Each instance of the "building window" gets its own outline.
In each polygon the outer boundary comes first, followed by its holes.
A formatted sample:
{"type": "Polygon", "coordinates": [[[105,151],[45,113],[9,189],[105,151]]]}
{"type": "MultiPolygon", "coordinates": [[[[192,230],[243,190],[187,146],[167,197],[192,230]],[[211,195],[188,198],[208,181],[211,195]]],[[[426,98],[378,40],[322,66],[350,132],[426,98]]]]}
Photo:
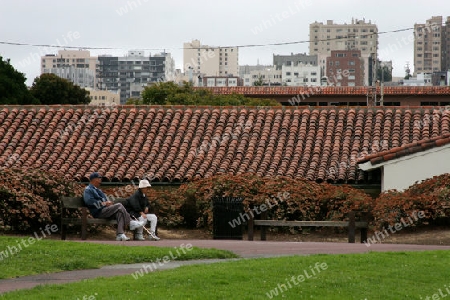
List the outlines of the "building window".
{"type": "Polygon", "coordinates": [[[291,72],[286,72],[286,76],[291,76],[291,72]]]}
{"type": "Polygon", "coordinates": [[[354,66],[355,65],[355,61],[349,61],[348,64],[354,66]]]}

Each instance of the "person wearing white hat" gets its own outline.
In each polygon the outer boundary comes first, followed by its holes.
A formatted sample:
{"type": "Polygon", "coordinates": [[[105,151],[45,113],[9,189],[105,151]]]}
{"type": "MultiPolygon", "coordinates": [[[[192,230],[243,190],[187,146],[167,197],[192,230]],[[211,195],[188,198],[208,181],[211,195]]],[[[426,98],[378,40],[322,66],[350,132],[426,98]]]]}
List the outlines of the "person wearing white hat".
{"type": "MultiPolygon", "coordinates": [[[[150,209],[150,204],[149,200],[146,195],[150,191],[151,185],[149,181],[145,179],[139,181],[138,190],[131,196],[127,199],[126,206],[127,210],[131,216],[137,219],[142,222],[144,222],[144,227],[147,222],[150,222],[150,229],[148,238],[151,240],[161,240],[156,235],[157,218],[155,214],[149,213],[150,209]]],[[[143,228],[137,228],[135,233],[134,240],[145,240],[143,236],[143,228]]]]}
{"type": "Polygon", "coordinates": [[[102,181],[102,177],[99,173],[95,172],[89,175],[90,184],[85,189],[83,195],[83,199],[91,214],[95,218],[103,218],[107,219],[113,217],[117,219],[117,232],[116,241],[126,241],[131,240],[125,234],[125,228],[128,223],[130,230],[135,230],[142,229],[147,222],[131,220],[131,218],[125,207],[120,203],[115,203],[108,198],[99,188],[102,181]]]}

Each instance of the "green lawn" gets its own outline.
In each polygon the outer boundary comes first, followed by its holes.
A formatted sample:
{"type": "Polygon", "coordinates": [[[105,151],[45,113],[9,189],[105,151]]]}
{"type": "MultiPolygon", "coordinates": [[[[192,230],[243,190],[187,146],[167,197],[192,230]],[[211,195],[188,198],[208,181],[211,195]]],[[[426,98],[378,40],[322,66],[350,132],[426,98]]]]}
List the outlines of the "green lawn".
{"type": "Polygon", "coordinates": [[[340,299],[381,299],[386,300],[397,299],[432,299],[433,295],[440,292],[448,295],[446,288],[450,291],[450,251],[428,251],[426,252],[371,253],[346,255],[319,255],[256,259],[249,259],[205,265],[186,266],[175,269],[150,273],[136,279],[131,275],[109,278],[101,278],[70,284],[38,287],[33,289],[5,294],[2,299],[183,299],[340,299]],[[276,288],[278,295],[274,295],[276,288]]]}
{"type": "Polygon", "coordinates": [[[168,255],[171,260],[184,260],[214,258],[232,258],[237,256],[228,251],[213,249],[203,249],[187,245],[181,246],[176,249],[169,247],[162,247],[140,246],[133,247],[118,245],[105,245],[90,243],[84,243],[54,240],[35,240],[33,244],[27,242],[29,238],[19,237],[0,236],[0,279],[16,277],[28,275],[82,269],[92,269],[107,265],[148,262],[158,260],[168,255]]]}

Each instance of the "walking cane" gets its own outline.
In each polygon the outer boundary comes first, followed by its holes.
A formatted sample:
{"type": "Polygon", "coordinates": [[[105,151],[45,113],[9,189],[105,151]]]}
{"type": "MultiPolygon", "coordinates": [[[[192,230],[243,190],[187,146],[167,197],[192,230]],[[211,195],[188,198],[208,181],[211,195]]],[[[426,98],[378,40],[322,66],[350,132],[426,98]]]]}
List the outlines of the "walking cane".
{"type": "MultiPolygon", "coordinates": [[[[144,228],[146,232],[150,235],[151,235],[151,232],[144,226],[143,225],[143,230],[144,228]]],[[[136,217],[132,216],[134,219],[135,220],[139,222],[139,221],[136,217]]]]}

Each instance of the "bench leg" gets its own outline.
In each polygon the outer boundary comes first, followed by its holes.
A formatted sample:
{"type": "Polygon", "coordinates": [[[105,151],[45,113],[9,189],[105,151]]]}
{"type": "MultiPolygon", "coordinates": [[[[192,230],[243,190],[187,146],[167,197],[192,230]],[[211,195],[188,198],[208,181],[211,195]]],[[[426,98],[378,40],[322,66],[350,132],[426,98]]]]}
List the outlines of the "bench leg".
{"type": "MultiPolygon", "coordinates": [[[[266,226],[260,226],[261,228],[261,241],[265,241],[266,239],[266,226]]],[[[265,212],[262,212],[261,217],[262,220],[267,220],[267,211],[263,211],[265,212]]]]}
{"type": "Polygon", "coordinates": [[[368,229],[366,228],[361,228],[361,243],[365,243],[363,242],[367,241],[367,235],[368,229]]]}
{"type": "Polygon", "coordinates": [[[254,237],[253,234],[254,236],[254,224],[253,219],[251,216],[250,219],[248,221],[248,239],[249,241],[253,241],[254,237]]]}
{"type": "Polygon", "coordinates": [[[261,226],[261,241],[265,241],[266,239],[266,226],[261,226]]]}
{"type": "Polygon", "coordinates": [[[355,211],[354,213],[353,211],[349,213],[349,219],[348,236],[348,242],[351,243],[355,243],[355,233],[356,229],[355,218],[355,211]]]}
{"type": "Polygon", "coordinates": [[[66,225],[61,222],[61,240],[66,240],[66,225]]]}
{"type": "Polygon", "coordinates": [[[87,238],[87,208],[83,207],[82,210],[82,214],[81,231],[81,238],[82,240],[86,240],[87,238]]]}

